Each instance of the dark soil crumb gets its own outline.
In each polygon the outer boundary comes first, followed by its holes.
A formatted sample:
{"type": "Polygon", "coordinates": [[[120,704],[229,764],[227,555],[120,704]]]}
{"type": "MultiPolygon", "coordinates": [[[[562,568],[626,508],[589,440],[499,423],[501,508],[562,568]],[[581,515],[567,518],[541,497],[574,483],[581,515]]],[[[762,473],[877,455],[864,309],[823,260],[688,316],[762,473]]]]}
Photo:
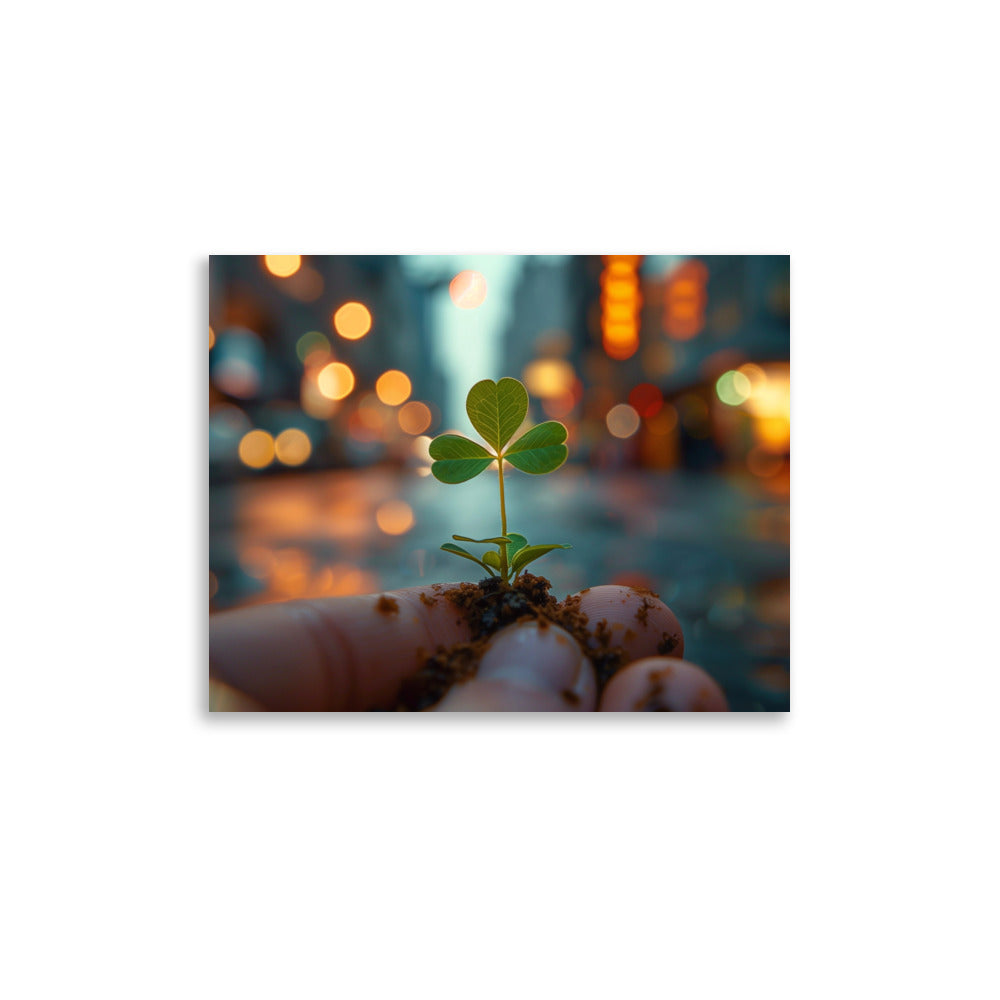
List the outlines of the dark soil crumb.
{"type": "Polygon", "coordinates": [[[641,587],[631,586],[630,589],[637,594],[643,595],[657,599],[659,599],[660,595],[645,587],[641,587]]]}
{"type": "Polygon", "coordinates": [[[397,600],[382,594],[376,604],[376,610],[382,614],[387,615],[394,615],[399,613],[399,606],[397,600]]]}
{"type": "MultiPolygon", "coordinates": [[[[580,595],[570,596],[560,603],[550,593],[551,584],[546,578],[523,573],[516,582],[507,585],[494,576],[474,584],[465,582],[440,594],[458,610],[470,629],[472,641],[441,647],[424,660],[418,672],[403,682],[396,707],[400,711],[421,711],[432,707],[441,700],[453,684],[472,678],[491,637],[500,629],[519,621],[532,620],[543,626],[557,625],[575,638],[593,663],[597,675],[599,693],[626,661],[626,653],[620,645],[614,645],[606,619],[590,630],[588,616],[580,610],[580,595]]],[[[571,704],[579,704],[579,696],[567,691],[563,696],[571,704]]],[[[435,593],[439,593],[440,585],[434,585],[435,593]]]]}
{"type": "Polygon", "coordinates": [[[427,606],[435,606],[437,603],[437,597],[429,597],[425,592],[421,592],[419,596],[421,603],[427,606]]]}
{"type": "Polygon", "coordinates": [[[677,637],[672,635],[664,630],[660,641],[657,646],[657,652],[661,655],[665,655],[669,656],[678,647],[678,641],[677,637]]]}
{"type": "Polygon", "coordinates": [[[569,704],[573,706],[579,705],[581,700],[578,694],[570,690],[563,690],[561,693],[564,700],[569,704]]]}
{"type": "Polygon", "coordinates": [[[644,596],[642,602],[636,611],[635,616],[636,620],[645,627],[648,622],[648,614],[650,609],[654,607],[654,606],[648,597],[644,596]]]}
{"type": "Polygon", "coordinates": [[[634,707],[635,711],[649,712],[658,711],[673,711],[667,705],[663,698],[664,686],[660,678],[661,672],[650,673],[650,679],[653,683],[647,693],[634,707]]]}

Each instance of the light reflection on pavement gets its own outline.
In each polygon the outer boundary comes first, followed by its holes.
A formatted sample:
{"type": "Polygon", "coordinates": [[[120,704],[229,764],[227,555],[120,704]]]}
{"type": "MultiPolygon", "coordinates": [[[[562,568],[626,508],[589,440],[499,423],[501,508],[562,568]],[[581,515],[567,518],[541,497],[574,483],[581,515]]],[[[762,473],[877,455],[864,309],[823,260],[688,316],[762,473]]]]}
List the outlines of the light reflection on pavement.
{"type": "MultiPolygon", "coordinates": [[[[686,657],[716,676],[736,711],[788,711],[789,705],[789,498],[770,494],[754,479],[692,473],[635,471],[603,473],[571,465],[550,478],[505,472],[508,528],[526,535],[531,543],[566,542],[574,547],[548,555],[531,568],[550,579],[558,599],[587,586],[613,582],[649,587],[674,609],[685,631],[686,657]]],[[[409,471],[375,468],[280,476],[210,488],[210,565],[217,588],[211,610],[297,597],[374,592],[433,582],[473,579],[475,565],[439,551],[453,533],[483,538],[500,532],[496,472],[453,487],[409,471]],[[381,531],[376,514],[391,501],[395,521],[382,516],[382,525],[398,531],[409,519],[398,520],[401,500],[412,509],[413,525],[398,536],[381,531]]]]}

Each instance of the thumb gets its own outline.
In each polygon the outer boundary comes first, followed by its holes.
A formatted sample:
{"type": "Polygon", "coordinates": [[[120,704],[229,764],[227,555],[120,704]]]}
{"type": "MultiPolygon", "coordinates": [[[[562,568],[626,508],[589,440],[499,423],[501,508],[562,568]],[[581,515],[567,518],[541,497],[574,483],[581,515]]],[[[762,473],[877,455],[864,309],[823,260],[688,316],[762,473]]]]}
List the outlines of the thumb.
{"type": "Polygon", "coordinates": [[[597,684],[593,666],[574,639],[562,629],[544,622],[522,622],[502,630],[492,641],[484,654],[475,677],[468,681],[454,686],[437,707],[437,711],[474,711],[555,712],[594,711],[597,703],[597,684]]]}

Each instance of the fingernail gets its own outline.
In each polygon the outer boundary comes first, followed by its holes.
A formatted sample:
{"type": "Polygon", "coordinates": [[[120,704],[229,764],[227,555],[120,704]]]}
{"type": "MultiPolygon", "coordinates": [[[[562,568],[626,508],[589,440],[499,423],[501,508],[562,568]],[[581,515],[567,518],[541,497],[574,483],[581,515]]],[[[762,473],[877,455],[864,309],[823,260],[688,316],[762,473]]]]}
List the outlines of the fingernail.
{"type": "Polygon", "coordinates": [[[589,662],[574,639],[562,629],[545,623],[526,622],[509,627],[498,634],[482,658],[477,675],[481,679],[503,680],[519,686],[558,693],[567,692],[566,701],[571,704],[582,701],[586,695],[589,662]]]}

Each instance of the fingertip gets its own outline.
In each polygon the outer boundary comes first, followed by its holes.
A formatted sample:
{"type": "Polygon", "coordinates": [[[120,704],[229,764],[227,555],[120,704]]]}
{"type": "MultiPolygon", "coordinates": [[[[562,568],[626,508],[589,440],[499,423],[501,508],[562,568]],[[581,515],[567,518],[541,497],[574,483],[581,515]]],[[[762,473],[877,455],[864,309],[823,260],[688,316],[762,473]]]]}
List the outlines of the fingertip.
{"type": "Polygon", "coordinates": [[[630,664],[615,674],[604,690],[600,707],[600,711],[621,712],[671,711],[678,712],[729,712],[728,703],[719,685],[702,668],[681,659],[661,657],[648,657],[630,664]]]}
{"type": "Polygon", "coordinates": [[[580,610],[588,615],[590,631],[593,635],[600,621],[606,622],[610,646],[623,646],[629,661],[651,656],[684,657],[684,640],[682,628],[674,612],[661,600],[650,592],[620,585],[600,585],[580,592],[580,610]]]}
{"type": "Polygon", "coordinates": [[[491,642],[482,658],[474,678],[453,687],[436,709],[442,711],[496,711],[571,712],[594,711],[597,701],[597,682],[592,664],[573,638],[562,629],[545,622],[522,622],[503,629],[491,642]]]}

